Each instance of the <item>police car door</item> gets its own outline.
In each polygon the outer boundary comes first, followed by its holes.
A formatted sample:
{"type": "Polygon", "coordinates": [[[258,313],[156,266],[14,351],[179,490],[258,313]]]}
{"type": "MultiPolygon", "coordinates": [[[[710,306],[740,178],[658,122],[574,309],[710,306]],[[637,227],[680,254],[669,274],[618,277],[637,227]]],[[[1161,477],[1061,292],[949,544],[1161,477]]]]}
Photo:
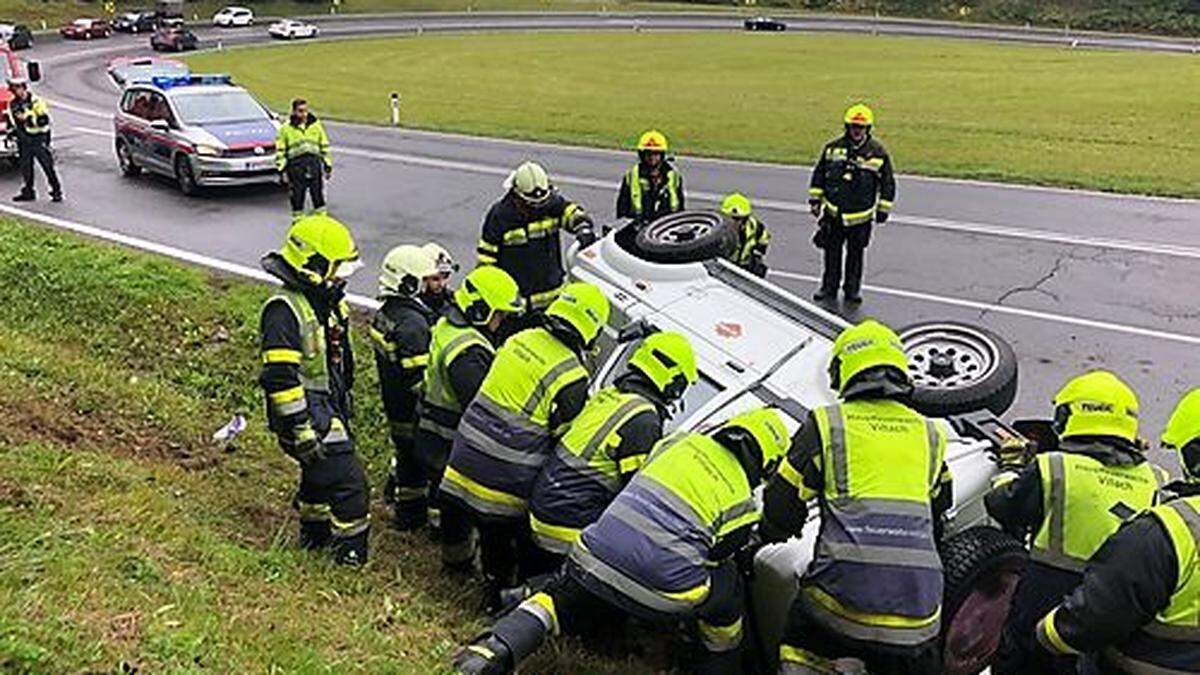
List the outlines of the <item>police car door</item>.
{"type": "Polygon", "coordinates": [[[174,152],[177,145],[173,138],[174,131],[176,127],[173,114],[165,96],[158,92],[149,92],[149,109],[148,116],[151,126],[151,132],[148,137],[146,152],[146,161],[150,164],[163,171],[173,171],[174,166],[173,161],[174,152]]]}
{"type": "Polygon", "coordinates": [[[125,143],[135,164],[142,166],[146,166],[148,162],[146,150],[151,132],[149,117],[150,111],[150,94],[149,90],[133,88],[126,91],[121,103],[121,113],[117,127],[117,132],[119,136],[125,143]]]}

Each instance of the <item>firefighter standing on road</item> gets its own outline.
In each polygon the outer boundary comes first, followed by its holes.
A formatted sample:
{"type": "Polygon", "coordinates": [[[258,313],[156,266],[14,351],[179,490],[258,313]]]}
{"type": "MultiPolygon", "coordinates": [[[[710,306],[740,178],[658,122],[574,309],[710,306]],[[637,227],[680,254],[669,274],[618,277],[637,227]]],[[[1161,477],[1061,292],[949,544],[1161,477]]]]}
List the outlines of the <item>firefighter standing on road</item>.
{"type": "Polygon", "coordinates": [[[810,209],[818,219],[819,230],[813,241],[824,250],[824,271],[821,285],[813,298],[819,301],[836,300],[839,282],[843,286],[846,303],[861,304],[861,286],[864,252],[869,243],[873,222],[885,223],[897,194],[892,163],[883,145],[871,135],[875,115],[866,105],[858,104],[849,108],[844,115],[845,134],[826,144],[813,171],[809,192],[810,209]],[[845,247],[845,272],[843,281],[842,251],[845,247]]]}
{"type": "Polygon", "coordinates": [[[384,500],[393,506],[396,527],[403,531],[418,529],[426,523],[428,503],[426,494],[428,486],[422,466],[414,453],[414,436],[417,420],[416,407],[428,357],[432,311],[419,299],[431,280],[439,274],[436,259],[420,246],[402,245],[394,248],[385,256],[379,281],[379,299],[383,302],[373,318],[369,334],[373,343],[381,393],[394,451],[391,469],[384,491],[384,500]]]}
{"type": "Polygon", "coordinates": [[[1138,402],[1133,390],[1109,371],[1094,371],[1070,380],[1055,396],[1054,428],[1060,440],[1058,449],[1037,454],[1037,460],[1016,473],[999,474],[985,500],[988,513],[1010,533],[1022,539],[1032,535],[1031,560],[1017,587],[993,672],[999,675],[1035,672],[1075,673],[1076,663],[1072,657],[1053,657],[1036,646],[1034,631],[1036,623],[1080,583],[1086,562],[1123,521],[1154,505],[1166,472],[1147,461],[1137,444],[1138,402]]]}
{"type": "MultiPolygon", "coordinates": [[[[432,487],[440,485],[464,407],[474,399],[491,367],[502,324],[522,310],[523,304],[516,282],[504,271],[494,266],[481,266],[469,273],[454,294],[453,303],[433,327],[429,350],[429,362],[425,370],[416,436],[416,454],[432,487]]],[[[432,501],[440,512],[439,536],[441,540],[443,565],[450,570],[468,570],[473,561],[469,522],[462,510],[435,490],[432,501]]]]}
{"type": "Polygon", "coordinates": [[[490,208],[485,218],[477,251],[479,264],[494,264],[506,270],[517,282],[532,314],[544,311],[557,296],[565,277],[559,233],[562,228],[574,234],[583,247],[596,241],[592,219],[580,205],[567,201],[553,187],[544,168],[533,162],[525,162],[515,169],[503,183],[507,193],[490,208]]]}
{"type": "Polygon", "coordinates": [[[637,142],[638,162],[625,175],[619,189],[616,210],[617,218],[629,218],[644,222],[651,222],[662,216],[684,210],[684,195],[682,178],[677,168],[667,159],[668,141],[660,131],[651,130],[644,133],[637,142]]]}
{"type": "Polygon", "coordinates": [[[767,272],[765,257],[770,241],[770,233],[764,223],[754,216],[750,200],[741,193],[732,193],[724,198],[720,210],[732,219],[738,228],[738,244],[730,259],[733,263],[760,277],[765,277],[767,272]]]}
{"type": "Polygon", "coordinates": [[[874,321],[867,321],[844,330],[834,343],[829,371],[833,388],[839,391],[842,403],[813,410],[800,428],[781,467],[764,492],[763,538],[770,541],[801,534],[810,500],[818,497],[822,520],[814,559],[801,580],[801,589],[789,615],[780,649],[781,673],[834,673],[833,660],[855,657],[865,665],[865,672],[922,674],[941,672],[939,637],[943,576],[937,547],[942,517],[952,500],[949,473],[945,463],[946,433],[940,426],[904,404],[913,391],[907,358],[894,331],[874,321]]]}
{"type": "Polygon", "coordinates": [[[49,111],[46,101],[30,92],[28,79],[21,77],[8,77],[7,84],[14,97],[7,108],[7,126],[16,136],[19,155],[18,159],[23,179],[23,189],[13,200],[19,202],[34,201],[36,197],[34,178],[34,160],[40,165],[49,185],[51,200],[60,203],[63,198],[62,190],[56,170],[50,142],[51,134],[49,111]]]}
{"type": "Polygon", "coordinates": [[[1194,481],[1200,474],[1200,390],[1193,390],[1179,403],[1162,437],[1163,445],[1178,450],[1186,481],[1172,485],[1177,497],[1143,513],[1121,527],[1092,555],[1080,586],[1037,624],[1037,639],[1040,647],[1055,655],[1086,654],[1081,663],[1081,673],[1195,673],[1200,666],[1200,485],[1194,481]]]}
{"type": "Polygon", "coordinates": [[[339,564],[360,565],[367,561],[369,527],[367,478],[355,449],[350,423],[353,414],[351,396],[355,367],[349,334],[349,307],[344,301],[344,279],[359,265],[357,249],[346,227],[326,215],[303,217],[292,226],[281,250],[264,255],[261,266],[283,283],[283,288],[263,305],[260,324],[262,369],[259,380],[266,396],[269,426],[285,452],[300,463],[301,479],[295,502],[300,514],[300,543],[306,549],[330,547],[339,564]]]}
{"type": "Polygon", "coordinates": [[[457,653],[454,663],[457,673],[497,675],[512,672],[551,635],[609,628],[613,608],[646,620],[672,625],[685,620],[694,627],[702,653],[691,670],[702,675],[737,675],[743,672],[741,658],[744,589],[736,560],[752,540],[752,529],[760,518],[752,492],[773,472],[788,446],[787,429],[776,410],[761,408],[734,417],[709,434],[683,433],[666,437],[654,448],[644,466],[595,522],[584,529],[561,572],[544,588],[495,623],[491,631],[457,653]]]}
{"type": "Polygon", "coordinates": [[[306,194],[310,195],[314,213],[325,213],[324,181],[331,177],[333,168],[329,139],[321,122],[309,110],[307,100],[295,99],[292,103],[291,113],[288,120],[280,127],[276,140],[276,164],[284,182],[289,188],[293,219],[304,215],[306,194]]]}
{"type": "Polygon", "coordinates": [[[475,521],[480,533],[481,553],[489,606],[498,607],[500,590],[511,587],[531,576],[550,571],[551,561],[532,545],[529,530],[527,503],[540,468],[553,450],[555,437],[584,408],[590,377],[583,360],[608,320],[610,304],[601,291],[591,284],[577,282],[567,285],[539,320],[541,325],[514,334],[498,350],[490,371],[461,418],[441,486],[442,495],[464,508],[475,521]]]}

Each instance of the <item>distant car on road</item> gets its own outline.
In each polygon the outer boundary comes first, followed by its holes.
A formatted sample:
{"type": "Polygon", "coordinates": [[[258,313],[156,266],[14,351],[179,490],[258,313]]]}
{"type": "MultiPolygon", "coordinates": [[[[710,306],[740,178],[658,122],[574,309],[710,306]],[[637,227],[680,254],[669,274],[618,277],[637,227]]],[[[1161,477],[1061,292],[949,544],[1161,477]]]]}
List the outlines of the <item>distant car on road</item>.
{"type": "Polygon", "coordinates": [[[178,52],[194,50],[198,47],[198,37],[188,29],[181,19],[167,19],[162,21],[151,37],[150,46],[155,51],[171,51],[178,52]]]}
{"type": "Polygon", "coordinates": [[[293,19],[284,19],[269,25],[268,32],[270,36],[277,39],[288,39],[313,38],[319,34],[319,30],[316,25],[293,19]]]}
{"type": "Polygon", "coordinates": [[[214,26],[221,27],[242,27],[254,25],[254,15],[251,9],[243,7],[230,6],[222,9],[213,16],[212,22],[214,26]]]}
{"type": "Polygon", "coordinates": [[[32,33],[26,25],[7,23],[0,23],[0,40],[7,44],[12,50],[24,49],[32,47],[33,43],[33,38],[32,33]]]}
{"type": "Polygon", "coordinates": [[[148,82],[134,82],[126,87],[114,117],[115,149],[120,169],[125,176],[135,176],[145,171],[172,178],[185,195],[194,195],[205,187],[279,183],[279,175],[275,165],[275,140],[279,124],[267,108],[244,89],[233,84],[228,75],[191,75],[182,77],[157,77],[148,82]]]}
{"type": "Polygon", "coordinates": [[[107,20],[94,18],[79,18],[68,24],[61,27],[59,31],[61,36],[66,39],[89,40],[96,38],[109,38],[112,33],[112,28],[107,20]]]}
{"type": "Polygon", "coordinates": [[[117,86],[122,88],[129,84],[136,82],[149,82],[155,77],[168,77],[175,78],[189,75],[190,71],[187,65],[174,59],[155,56],[151,57],[135,57],[121,56],[109,61],[107,71],[109,76],[117,86]]]}
{"type": "Polygon", "coordinates": [[[776,32],[785,31],[787,27],[785,23],[779,20],[769,17],[761,16],[745,19],[744,24],[745,31],[761,31],[776,32]]]}
{"type": "Polygon", "coordinates": [[[144,10],[135,10],[118,15],[112,23],[113,30],[118,32],[133,33],[149,32],[155,30],[158,17],[155,12],[144,10]]]}

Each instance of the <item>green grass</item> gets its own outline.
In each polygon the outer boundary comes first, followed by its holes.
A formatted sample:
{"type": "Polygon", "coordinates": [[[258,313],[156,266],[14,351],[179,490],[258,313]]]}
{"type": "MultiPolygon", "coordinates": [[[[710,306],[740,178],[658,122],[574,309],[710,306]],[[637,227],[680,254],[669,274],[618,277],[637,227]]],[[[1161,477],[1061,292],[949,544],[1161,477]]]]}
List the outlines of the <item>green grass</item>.
{"type": "MultiPolygon", "coordinates": [[[[372,536],[372,563],[362,571],[344,570],[296,548],[294,515],[288,506],[297,471],[266,433],[255,386],[257,309],[270,289],[0,218],[0,303],[8,320],[0,323],[0,539],[0,673],[137,672],[440,673],[456,645],[482,630],[477,585],[439,576],[436,549],[423,535],[401,535],[378,526],[372,536]],[[235,411],[249,412],[251,424],[235,452],[223,452],[205,441],[235,411]]],[[[387,445],[372,367],[361,370],[359,440],[377,485],[386,465],[387,445]]],[[[569,644],[547,648],[529,672],[617,673],[643,669],[634,664],[587,655],[569,644]]],[[[370,364],[367,346],[359,342],[360,363],[370,364]]],[[[376,524],[387,517],[376,501],[376,524]]]]}
{"type": "Polygon", "coordinates": [[[1200,68],[1194,56],[996,45],[961,41],[856,36],[669,33],[523,33],[396,38],[240,49],[196,55],[189,60],[196,70],[229,72],[281,110],[294,95],[306,95],[319,113],[337,119],[387,123],[389,91],[401,92],[405,126],[618,148],[629,146],[643,128],[658,127],[667,133],[679,153],[809,164],[825,140],[840,131],[840,115],[849,102],[867,100],[877,109],[878,131],[902,172],[1167,195],[1200,196],[1200,115],[1189,114],[1200,86],[1200,68]]]}

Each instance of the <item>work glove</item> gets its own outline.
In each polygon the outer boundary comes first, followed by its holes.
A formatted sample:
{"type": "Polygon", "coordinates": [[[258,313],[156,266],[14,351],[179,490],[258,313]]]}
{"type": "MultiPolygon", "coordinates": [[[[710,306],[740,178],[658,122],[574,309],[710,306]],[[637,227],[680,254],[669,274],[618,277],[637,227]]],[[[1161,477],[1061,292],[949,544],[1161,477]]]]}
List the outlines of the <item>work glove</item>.
{"type": "Polygon", "coordinates": [[[302,466],[307,466],[324,459],[327,455],[326,449],[321,441],[315,437],[311,437],[297,442],[290,446],[285,446],[285,452],[292,457],[302,466]]]}
{"type": "Polygon", "coordinates": [[[821,207],[821,199],[810,199],[808,202],[810,211],[814,217],[820,217],[821,207]]]}
{"type": "Polygon", "coordinates": [[[876,222],[880,224],[886,223],[889,217],[889,212],[880,210],[881,211],[877,211],[875,218],[876,222]]]}

